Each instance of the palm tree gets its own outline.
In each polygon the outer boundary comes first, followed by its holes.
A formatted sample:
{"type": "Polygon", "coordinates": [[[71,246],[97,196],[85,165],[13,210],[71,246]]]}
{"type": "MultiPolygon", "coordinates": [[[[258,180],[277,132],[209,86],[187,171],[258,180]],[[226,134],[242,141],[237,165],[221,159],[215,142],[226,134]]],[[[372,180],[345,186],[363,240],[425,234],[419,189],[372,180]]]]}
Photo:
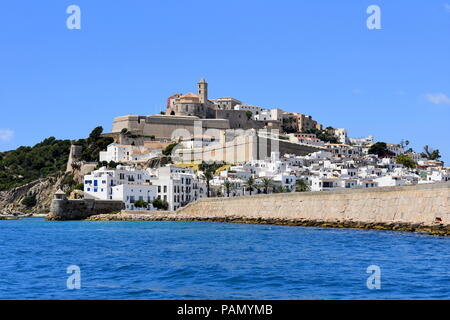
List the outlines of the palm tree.
{"type": "Polygon", "coordinates": [[[245,186],[250,192],[250,197],[252,194],[252,192],[255,187],[256,189],[256,182],[255,180],[251,175],[247,180],[245,184],[245,186]]]}
{"type": "Polygon", "coordinates": [[[207,196],[209,199],[210,195],[210,181],[213,180],[214,176],[212,171],[211,170],[207,170],[203,173],[202,178],[202,179],[206,181],[207,187],[207,196]]]}
{"type": "Polygon", "coordinates": [[[269,188],[272,188],[273,186],[273,180],[270,178],[262,178],[261,180],[263,188],[264,188],[264,193],[267,194],[268,194],[269,188]]]}
{"type": "Polygon", "coordinates": [[[298,179],[296,182],[296,192],[305,192],[310,190],[310,188],[306,182],[302,179],[298,179]]]}
{"type": "Polygon", "coordinates": [[[230,193],[233,188],[234,190],[234,184],[227,179],[224,182],[224,187],[228,198],[230,195],[230,193]]]}
{"type": "Polygon", "coordinates": [[[424,153],[421,154],[421,156],[426,158],[429,160],[437,160],[440,158],[441,158],[440,152],[438,149],[436,150],[431,149],[428,145],[425,145],[424,148],[424,153]]]}

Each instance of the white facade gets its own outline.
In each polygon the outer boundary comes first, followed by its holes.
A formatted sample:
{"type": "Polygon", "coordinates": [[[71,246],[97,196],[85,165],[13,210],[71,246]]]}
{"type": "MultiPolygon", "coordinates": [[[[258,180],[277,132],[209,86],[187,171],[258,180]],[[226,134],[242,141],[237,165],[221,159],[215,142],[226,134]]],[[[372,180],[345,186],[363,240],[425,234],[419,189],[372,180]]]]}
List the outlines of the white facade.
{"type": "Polygon", "coordinates": [[[158,198],[168,203],[170,211],[174,211],[190,202],[195,201],[206,196],[206,185],[196,177],[193,170],[188,168],[181,168],[170,165],[156,169],[156,176],[152,177],[151,180],[152,184],[158,187],[157,194],[158,192],[158,198]]]}
{"type": "Polygon", "coordinates": [[[343,144],[347,144],[349,142],[347,134],[347,130],[343,128],[337,128],[339,129],[335,129],[334,132],[335,136],[337,137],[339,142],[343,144]]]}
{"type": "Polygon", "coordinates": [[[402,179],[400,178],[402,177],[390,176],[385,176],[374,179],[374,180],[378,185],[380,187],[384,187],[401,186],[406,185],[406,181],[402,179]]]}
{"type": "Polygon", "coordinates": [[[106,161],[107,162],[113,161],[117,163],[130,161],[131,159],[132,146],[130,145],[121,145],[113,143],[114,144],[110,144],[107,148],[107,151],[101,151],[99,157],[100,162],[106,161]]]}
{"type": "Polygon", "coordinates": [[[153,200],[157,199],[157,186],[153,185],[145,184],[137,184],[135,185],[129,184],[122,185],[111,187],[111,196],[112,200],[119,200],[125,203],[125,210],[155,210],[152,204],[153,200]],[[135,207],[135,201],[139,201],[137,200],[141,200],[147,203],[147,207],[142,208],[140,207],[135,207]]]}

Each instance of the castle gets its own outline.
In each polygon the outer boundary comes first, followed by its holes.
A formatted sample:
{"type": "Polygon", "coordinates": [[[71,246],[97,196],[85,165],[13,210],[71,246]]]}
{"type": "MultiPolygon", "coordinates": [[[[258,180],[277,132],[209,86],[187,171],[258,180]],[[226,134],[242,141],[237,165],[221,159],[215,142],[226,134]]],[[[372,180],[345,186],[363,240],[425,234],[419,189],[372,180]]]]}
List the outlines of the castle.
{"type": "Polygon", "coordinates": [[[171,139],[171,134],[177,129],[184,129],[194,134],[194,123],[201,123],[203,129],[216,129],[220,130],[235,129],[263,129],[295,132],[313,128],[321,128],[321,126],[309,116],[297,113],[290,113],[284,112],[280,109],[265,110],[260,107],[245,105],[237,99],[230,97],[223,97],[210,100],[208,96],[208,84],[203,77],[197,84],[198,94],[191,93],[183,94],[177,93],[168,98],[165,113],[160,115],[143,116],[129,115],[115,118],[112,128],[112,133],[120,133],[123,129],[136,134],[152,137],[156,139],[171,139]]]}

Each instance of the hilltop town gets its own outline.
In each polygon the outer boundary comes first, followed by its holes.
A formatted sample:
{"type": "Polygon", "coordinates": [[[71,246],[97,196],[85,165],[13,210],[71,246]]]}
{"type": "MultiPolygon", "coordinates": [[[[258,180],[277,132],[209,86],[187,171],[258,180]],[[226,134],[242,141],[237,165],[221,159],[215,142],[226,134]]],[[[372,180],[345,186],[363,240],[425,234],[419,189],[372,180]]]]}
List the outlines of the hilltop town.
{"type": "Polygon", "coordinates": [[[371,136],[364,138],[350,138],[344,128],[324,127],[310,116],[300,113],[286,112],[279,108],[271,109],[245,104],[233,97],[208,98],[208,85],[204,78],[198,82],[198,93],[175,94],[167,99],[166,110],[159,115],[146,116],[128,115],[114,119],[111,132],[102,136],[115,140],[99,153],[100,168],[97,163],[79,163],[80,147],[72,146],[67,171],[72,171],[74,167],[82,167],[84,172],[82,197],[101,200],[115,200],[122,201],[126,210],[175,210],[203,197],[236,197],[260,194],[399,186],[450,181],[450,171],[440,160],[439,151],[427,148],[419,154],[408,147],[408,140],[397,144],[378,142],[371,136]]]}

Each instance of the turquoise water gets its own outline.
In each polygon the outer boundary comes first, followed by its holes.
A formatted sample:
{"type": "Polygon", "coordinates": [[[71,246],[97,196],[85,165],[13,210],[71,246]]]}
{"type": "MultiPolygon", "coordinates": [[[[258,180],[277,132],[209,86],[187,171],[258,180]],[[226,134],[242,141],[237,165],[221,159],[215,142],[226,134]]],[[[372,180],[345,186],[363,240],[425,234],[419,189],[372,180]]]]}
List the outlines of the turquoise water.
{"type": "Polygon", "coordinates": [[[185,222],[49,222],[35,218],[18,221],[0,221],[0,299],[450,299],[450,239],[409,233],[392,232],[213,223],[185,222]],[[81,290],[69,290],[66,285],[67,269],[71,265],[78,265],[81,271],[81,290]],[[372,264],[381,268],[381,290],[369,290],[365,283],[370,274],[365,271],[372,264]]]}

